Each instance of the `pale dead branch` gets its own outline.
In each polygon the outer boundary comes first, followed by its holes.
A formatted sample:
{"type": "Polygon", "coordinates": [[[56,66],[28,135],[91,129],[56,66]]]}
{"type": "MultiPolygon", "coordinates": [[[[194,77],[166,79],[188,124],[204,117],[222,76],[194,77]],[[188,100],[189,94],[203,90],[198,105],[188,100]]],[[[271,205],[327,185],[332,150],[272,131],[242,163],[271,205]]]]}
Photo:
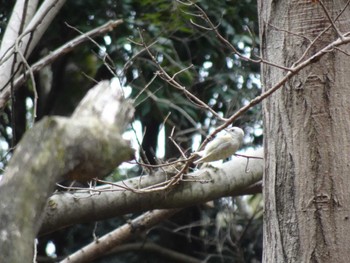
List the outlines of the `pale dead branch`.
{"type": "Polygon", "coordinates": [[[170,217],[182,209],[168,209],[166,210],[156,210],[148,212],[136,218],[113,231],[100,238],[84,247],[69,256],[69,257],[59,262],[64,263],[71,263],[86,262],[101,256],[103,255],[113,248],[124,244],[127,240],[131,239],[134,235],[159,223],[170,217]]]}
{"type": "MultiPolygon", "coordinates": [[[[57,14],[65,2],[65,0],[47,0],[42,3],[39,9],[35,14],[24,31],[18,37],[13,43],[12,47],[6,47],[8,48],[5,52],[1,50],[0,54],[5,54],[1,57],[0,64],[0,70],[1,74],[0,83],[0,90],[3,91],[11,82],[12,77],[20,71],[21,67],[20,63],[16,62],[16,53],[20,51],[26,59],[30,55],[32,51],[50,24],[53,19],[57,14]],[[15,43],[17,40],[20,44],[20,49],[16,51],[15,43]]],[[[3,100],[1,95],[0,100],[0,105],[4,104],[3,100]]]]}
{"type": "MultiPolygon", "coordinates": [[[[68,53],[75,49],[76,47],[85,42],[88,41],[97,36],[102,35],[112,30],[124,22],[121,20],[116,20],[114,21],[110,21],[101,26],[94,29],[86,33],[84,33],[53,51],[48,55],[41,59],[37,62],[30,66],[31,71],[35,73],[39,71],[47,65],[52,63],[56,60],[63,55],[68,53]]],[[[10,96],[11,91],[10,87],[6,87],[1,91],[0,96],[0,109],[4,108],[4,107],[10,96]]],[[[27,79],[30,71],[28,69],[25,73],[20,76],[14,81],[13,88],[15,90],[19,88],[27,79]]]]}

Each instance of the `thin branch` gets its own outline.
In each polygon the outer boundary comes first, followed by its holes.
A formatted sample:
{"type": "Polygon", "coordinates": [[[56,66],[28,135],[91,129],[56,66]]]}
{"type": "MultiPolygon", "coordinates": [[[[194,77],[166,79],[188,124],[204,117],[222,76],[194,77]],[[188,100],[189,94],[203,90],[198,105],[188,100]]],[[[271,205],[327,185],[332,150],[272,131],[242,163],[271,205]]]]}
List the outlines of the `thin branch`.
{"type": "MultiPolygon", "coordinates": [[[[124,66],[122,72],[125,72],[131,65],[134,60],[144,52],[147,50],[144,48],[138,52],[129,59],[124,66]]],[[[149,48],[156,44],[159,41],[155,41],[147,46],[149,47],[149,48]]],[[[129,39],[127,39],[131,42],[135,44],[135,41],[133,41],[129,39]]],[[[141,45],[140,43],[136,43],[136,45],[141,45]]]]}
{"type": "MultiPolygon", "coordinates": [[[[227,121],[212,109],[212,108],[190,92],[183,86],[176,81],[175,76],[180,73],[179,72],[175,73],[172,77],[165,71],[163,67],[160,66],[153,54],[150,50],[148,45],[145,42],[142,34],[139,32],[142,43],[144,47],[154,63],[156,64],[159,70],[156,74],[157,74],[169,84],[177,89],[181,91],[192,100],[200,107],[205,109],[209,111],[215,116],[219,119],[223,121],[227,121]]],[[[187,68],[185,69],[187,69],[193,66],[192,65],[187,68]]]]}
{"type": "MultiPolygon", "coordinates": [[[[68,42],[40,60],[31,66],[31,69],[34,73],[39,71],[48,64],[52,63],[60,57],[65,54],[73,50],[78,46],[94,37],[104,34],[112,30],[119,25],[123,23],[123,20],[118,20],[110,21],[101,26],[79,36],[68,42]]],[[[10,96],[10,89],[11,88],[7,87],[1,91],[0,98],[0,109],[3,109],[10,96]]],[[[27,70],[26,72],[15,80],[13,87],[15,90],[26,81],[30,72],[27,70]]]]}
{"type": "MultiPolygon", "coordinates": [[[[28,25],[25,30],[17,39],[21,51],[26,59],[29,55],[39,41],[42,36],[54,17],[55,17],[66,0],[45,0],[35,14],[28,25]]],[[[0,70],[1,74],[0,83],[0,108],[3,108],[9,97],[12,87],[8,87],[13,81],[13,76],[12,72],[16,72],[16,74],[22,65],[15,61],[16,53],[15,41],[12,46],[8,52],[6,52],[6,56],[0,60],[0,70]],[[3,92],[5,88],[7,95],[5,99],[3,97],[3,92]]]]}
{"type": "Polygon", "coordinates": [[[144,166],[151,168],[155,168],[168,167],[178,163],[180,163],[192,160],[194,158],[187,158],[189,159],[185,158],[187,159],[180,159],[172,162],[161,164],[153,165],[149,164],[141,163],[137,161],[135,162],[139,165],[144,166]]]}
{"type": "Polygon", "coordinates": [[[202,261],[191,256],[186,255],[182,253],[180,253],[174,250],[169,249],[151,242],[136,242],[138,243],[134,243],[124,244],[120,246],[113,248],[112,250],[108,252],[108,255],[115,254],[119,254],[125,252],[137,251],[138,252],[143,251],[150,252],[154,253],[167,259],[167,262],[176,262],[197,263],[201,263],[202,261]]]}
{"type": "MultiPolygon", "coordinates": [[[[303,54],[292,66],[294,66],[300,63],[305,57],[311,48],[319,38],[329,30],[332,26],[333,25],[330,25],[327,27],[321,32],[312,40],[310,44],[306,49],[303,54]]],[[[346,3],[346,4],[341,11],[334,20],[334,22],[336,22],[346,9],[349,5],[350,4],[350,0],[346,3]]],[[[348,34],[344,34],[344,37],[348,36],[346,35],[348,34]]]]}
{"type": "MultiPolygon", "coordinates": [[[[107,52],[103,57],[102,61],[108,70],[111,74],[113,77],[115,74],[114,70],[113,70],[111,65],[107,63],[106,58],[108,59],[111,64],[113,64],[113,61],[108,54],[107,52]]],[[[95,46],[99,48],[99,50],[101,50],[103,49],[101,45],[99,44],[93,39],[89,36],[87,36],[88,40],[92,42],[95,46]]],[[[67,27],[68,27],[74,30],[80,34],[83,35],[84,33],[75,27],[70,25],[67,23],[65,23],[67,27]]]]}
{"type": "Polygon", "coordinates": [[[266,91],[260,95],[253,99],[246,105],[241,108],[234,114],[229,118],[228,118],[226,122],[220,126],[211,134],[206,138],[202,145],[206,145],[212,137],[213,136],[227,127],[231,124],[241,115],[247,111],[251,108],[256,105],[269,96],[279,89],[290,79],[294,76],[300,71],[312,63],[320,59],[324,54],[328,53],[338,47],[345,44],[350,43],[350,37],[343,33],[343,38],[339,38],[334,41],[323,48],[310,57],[299,64],[290,68],[289,72],[276,84],[270,88],[266,87],[266,91]]]}
{"type": "MultiPolygon", "coordinates": [[[[138,93],[134,99],[134,101],[141,96],[143,92],[144,93],[157,77],[157,75],[154,75],[150,81],[146,84],[144,88],[142,88],[142,90],[138,93]]],[[[135,103],[135,107],[137,107],[142,104],[142,103],[147,101],[147,100],[151,95],[151,93],[154,97],[153,93],[157,93],[162,87],[163,89],[163,86],[160,86],[160,87],[156,89],[152,94],[152,92],[148,92],[146,97],[141,100],[141,101],[136,104],[135,103]]]]}
{"type": "MultiPolygon", "coordinates": [[[[22,61],[26,68],[29,73],[32,85],[33,85],[34,98],[34,102],[33,119],[33,124],[34,122],[36,117],[37,107],[37,102],[38,96],[35,79],[34,80],[34,75],[33,71],[30,66],[27,60],[19,47],[19,44],[20,38],[17,38],[15,44],[15,50],[19,55],[22,61]]],[[[14,88],[11,84],[12,90],[13,88],[12,92],[14,92],[14,88]]]]}
{"type": "Polygon", "coordinates": [[[311,40],[307,37],[301,34],[299,34],[292,32],[291,31],[280,28],[279,28],[276,26],[270,23],[266,23],[266,21],[264,21],[268,26],[276,30],[277,31],[283,32],[288,34],[291,35],[301,38],[305,39],[311,43],[313,41],[311,40]]]}
{"type": "Polygon", "coordinates": [[[151,92],[150,91],[146,91],[148,95],[148,97],[152,99],[156,102],[162,103],[168,105],[169,107],[174,109],[180,113],[195,127],[197,124],[193,118],[181,107],[179,106],[167,99],[163,99],[156,96],[151,92]]]}
{"type": "Polygon", "coordinates": [[[176,142],[173,138],[173,134],[175,129],[175,127],[173,127],[171,134],[169,137],[169,138],[181,154],[182,158],[185,158],[186,160],[186,156],[185,154],[182,150],[181,148],[176,142]]]}
{"type": "Polygon", "coordinates": [[[335,48],[335,50],[336,50],[346,55],[346,56],[350,56],[350,53],[349,53],[344,50],[340,48],[335,48]]]}
{"type": "Polygon", "coordinates": [[[195,8],[201,13],[200,17],[209,24],[209,28],[201,27],[201,28],[212,31],[214,32],[220,41],[221,41],[231,49],[234,54],[235,54],[241,59],[248,62],[257,63],[262,63],[282,69],[288,71],[290,70],[290,68],[270,62],[258,57],[259,59],[255,60],[248,57],[242,54],[233,46],[231,42],[229,42],[226,38],[221,35],[217,28],[210,19],[201,7],[194,3],[192,3],[195,8]]]}
{"type": "Polygon", "coordinates": [[[169,218],[181,210],[182,209],[169,209],[165,210],[156,210],[144,213],[144,214],[134,219],[113,231],[108,233],[102,237],[82,248],[66,258],[59,263],[69,263],[86,262],[101,256],[103,255],[113,248],[117,247],[123,244],[128,240],[132,238],[136,234],[142,232],[163,221],[169,218]]]}
{"type": "Polygon", "coordinates": [[[342,39],[343,37],[341,32],[335,24],[335,21],[337,20],[332,21],[334,20],[332,19],[330,14],[329,14],[328,10],[324,4],[322,0],[319,0],[318,2],[321,6],[325,13],[325,14],[327,17],[333,28],[337,33],[338,37],[342,39]]]}
{"type": "MultiPolygon", "coordinates": [[[[42,3],[39,9],[26,28],[17,38],[18,41],[22,41],[24,37],[28,35],[32,35],[34,32],[41,36],[46,28],[42,30],[38,30],[39,25],[45,25],[44,20],[47,20],[47,17],[52,8],[54,12],[58,12],[66,0],[60,0],[59,3],[55,3],[51,0],[47,0],[42,3]]],[[[0,58],[0,66],[10,58],[15,52],[15,40],[13,43],[0,58]]],[[[23,45],[24,51],[25,56],[27,56],[28,48],[31,44],[31,40],[33,40],[33,37],[30,37],[29,40],[24,40],[21,44],[23,45]]],[[[37,41],[38,39],[41,37],[37,37],[37,41]]]]}
{"type": "Polygon", "coordinates": [[[259,159],[263,160],[264,158],[263,157],[251,156],[247,155],[239,154],[236,153],[235,155],[239,157],[243,157],[249,159],[249,158],[254,159],[259,159]]]}

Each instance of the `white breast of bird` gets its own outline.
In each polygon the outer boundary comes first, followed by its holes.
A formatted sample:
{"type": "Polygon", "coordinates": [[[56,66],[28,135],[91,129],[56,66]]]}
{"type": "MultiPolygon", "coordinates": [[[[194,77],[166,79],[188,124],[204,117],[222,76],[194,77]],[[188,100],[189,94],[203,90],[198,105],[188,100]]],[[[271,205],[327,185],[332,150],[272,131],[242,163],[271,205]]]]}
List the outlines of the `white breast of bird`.
{"type": "Polygon", "coordinates": [[[225,159],[231,156],[238,150],[241,145],[243,141],[244,134],[243,130],[238,127],[233,127],[226,130],[222,134],[218,134],[214,139],[207,144],[204,150],[193,153],[202,157],[194,162],[196,164],[215,161],[225,159]]]}

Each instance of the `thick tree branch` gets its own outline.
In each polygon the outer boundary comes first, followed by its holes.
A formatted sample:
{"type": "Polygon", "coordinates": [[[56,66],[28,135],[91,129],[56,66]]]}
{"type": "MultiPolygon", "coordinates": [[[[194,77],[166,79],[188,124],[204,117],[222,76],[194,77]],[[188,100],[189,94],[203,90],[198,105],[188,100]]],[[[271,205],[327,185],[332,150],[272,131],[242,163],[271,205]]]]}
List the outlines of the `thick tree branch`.
{"type": "MultiPolygon", "coordinates": [[[[173,173],[166,172],[165,170],[160,170],[155,174],[148,176],[144,176],[127,180],[113,186],[107,186],[97,187],[95,192],[88,190],[83,191],[60,193],[54,195],[49,199],[43,224],[40,233],[42,234],[53,231],[66,226],[78,223],[101,220],[133,212],[146,211],[152,209],[158,209],[181,208],[204,202],[226,196],[238,195],[244,193],[244,189],[261,180],[263,171],[263,160],[259,159],[250,159],[248,163],[246,158],[236,157],[231,161],[227,162],[217,167],[209,167],[201,169],[185,177],[179,184],[174,186],[166,191],[150,191],[146,193],[141,193],[126,189],[142,189],[168,180],[173,173]]],[[[256,151],[254,155],[258,156],[262,156],[262,149],[256,151]]]]}
{"type": "Polygon", "coordinates": [[[167,210],[157,210],[148,212],[134,219],[129,223],[125,224],[122,226],[100,238],[94,242],[84,247],[60,262],[61,263],[70,263],[86,262],[98,257],[104,254],[113,248],[124,243],[128,240],[134,235],[147,229],[148,229],[170,217],[181,209],[169,209],[167,210]]]}
{"type": "Polygon", "coordinates": [[[63,179],[90,180],[94,177],[104,177],[122,162],[132,158],[133,152],[128,143],[122,139],[121,134],[124,128],[133,115],[133,108],[130,102],[124,100],[120,90],[114,90],[107,80],[95,86],[86,96],[80,104],[71,118],[55,117],[46,117],[25,134],[8,165],[0,185],[0,197],[1,201],[0,214],[0,229],[2,230],[0,238],[0,248],[4,262],[20,262],[33,256],[33,243],[40,226],[40,221],[47,199],[52,192],[56,182],[63,179]]]}

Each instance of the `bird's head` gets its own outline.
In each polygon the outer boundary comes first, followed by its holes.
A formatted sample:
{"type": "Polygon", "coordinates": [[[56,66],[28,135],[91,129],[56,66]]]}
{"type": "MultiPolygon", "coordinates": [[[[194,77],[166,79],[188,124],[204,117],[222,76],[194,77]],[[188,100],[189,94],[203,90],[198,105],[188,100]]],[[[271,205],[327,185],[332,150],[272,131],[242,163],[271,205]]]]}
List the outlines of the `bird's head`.
{"type": "Polygon", "coordinates": [[[225,130],[227,131],[227,132],[231,134],[231,136],[232,136],[239,139],[241,141],[242,141],[244,136],[244,132],[241,128],[237,127],[232,127],[225,130]]]}

